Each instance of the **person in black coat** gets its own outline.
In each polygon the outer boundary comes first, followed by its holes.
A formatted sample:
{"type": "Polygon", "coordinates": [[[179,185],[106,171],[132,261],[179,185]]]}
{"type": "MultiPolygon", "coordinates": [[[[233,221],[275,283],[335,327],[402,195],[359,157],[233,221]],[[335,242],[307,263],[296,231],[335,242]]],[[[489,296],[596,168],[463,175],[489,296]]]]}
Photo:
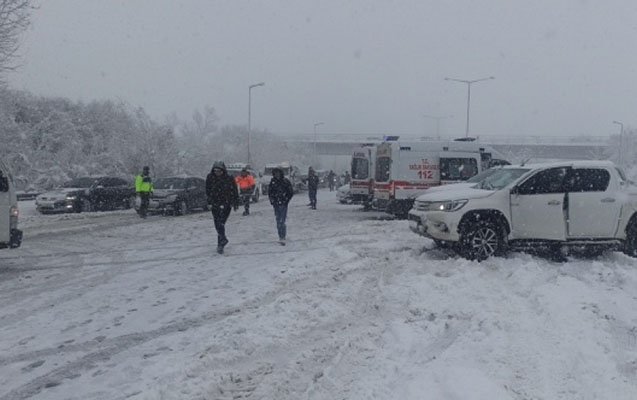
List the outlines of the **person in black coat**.
{"type": "Polygon", "coordinates": [[[278,168],[274,168],[272,171],[273,179],[270,181],[268,193],[269,199],[274,209],[280,245],[285,245],[286,235],[286,221],[289,202],[293,196],[293,188],[291,182],[286,178],[285,178],[282,170],[278,168]]]}
{"type": "Polygon", "coordinates": [[[310,167],[308,173],[308,180],[307,178],[308,185],[308,193],[310,201],[310,205],[311,209],[316,210],[317,202],[317,193],[319,182],[318,176],[312,167],[310,167]]]}
{"type": "Polygon", "coordinates": [[[206,179],[206,191],[208,202],[210,205],[218,238],[217,253],[222,254],[225,246],[228,242],[225,232],[225,224],[233,207],[235,211],[239,209],[239,196],[237,186],[234,179],[228,175],[224,162],[216,161],[206,179]]]}

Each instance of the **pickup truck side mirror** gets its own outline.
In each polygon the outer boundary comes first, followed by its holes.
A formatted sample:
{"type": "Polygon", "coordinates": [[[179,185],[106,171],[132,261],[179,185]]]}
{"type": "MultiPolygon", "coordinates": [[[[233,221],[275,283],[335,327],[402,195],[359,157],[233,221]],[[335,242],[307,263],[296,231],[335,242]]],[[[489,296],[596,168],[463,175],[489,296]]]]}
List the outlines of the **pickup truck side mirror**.
{"type": "Polygon", "coordinates": [[[513,186],[515,187],[511,188],[511,192],[510,190],[511,195],[518,195],[519,193],[519,187],[517,186],[513,186]]]}
{"type": "Polygon", "coordinates": [[[7,192],[9,191],[9,187],[8,178],[4,176],[1,176],[0,179],[0,192],[7,192]]]}

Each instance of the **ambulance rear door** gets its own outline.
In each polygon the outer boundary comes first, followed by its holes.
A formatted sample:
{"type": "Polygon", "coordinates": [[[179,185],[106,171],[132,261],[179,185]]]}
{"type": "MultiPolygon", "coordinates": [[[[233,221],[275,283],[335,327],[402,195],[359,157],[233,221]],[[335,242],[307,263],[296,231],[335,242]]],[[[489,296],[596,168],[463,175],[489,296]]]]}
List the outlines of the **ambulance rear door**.
{"type": "Polygon", "coordinates": [[[439,163],[440,173],[440,184],[444,184],[461,182],[467,180],[472,177],[481,172],[481,167],[480,152],[452,152],[444,151],[440,153],[439,163]]]}

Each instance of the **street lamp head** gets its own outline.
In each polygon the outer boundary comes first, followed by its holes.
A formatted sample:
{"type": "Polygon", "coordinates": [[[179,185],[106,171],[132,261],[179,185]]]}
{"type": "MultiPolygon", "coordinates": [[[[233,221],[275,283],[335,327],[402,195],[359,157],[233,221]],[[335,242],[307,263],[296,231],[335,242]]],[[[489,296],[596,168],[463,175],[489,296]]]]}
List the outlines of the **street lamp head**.
{"type": "Polygon", "coordinates": [[[254,84],[249,86],[250,89],[256,87],[264,86],[266,84],[263,82],[259,82],[261,83],[254,84]]]}
{"type": "Polygon", "coordinates": [[[314,123],[315,128],[316,127],[322,125],[324,125],[324,122],[316,122],[318,123],[314,123]]]}

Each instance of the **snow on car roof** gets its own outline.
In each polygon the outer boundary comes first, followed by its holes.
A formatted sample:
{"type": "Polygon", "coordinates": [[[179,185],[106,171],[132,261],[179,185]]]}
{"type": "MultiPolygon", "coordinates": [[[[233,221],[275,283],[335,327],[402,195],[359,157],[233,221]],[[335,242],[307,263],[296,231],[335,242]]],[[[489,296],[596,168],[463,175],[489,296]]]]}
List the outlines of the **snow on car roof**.
{"type": "Polygon", "coordinates": [[[569,161],[557,161],[542,163],[535,163],[521,164],[521,163],[510,165],[502,166],[501,168],[509,169],[513,167],[513,169],[522,167],[532,169],[552,168],[557,167],[565,166],[578,167],[603,167],[612,168],[616,166],[613,162],[605,160],[571,160],[569,161]]]}

